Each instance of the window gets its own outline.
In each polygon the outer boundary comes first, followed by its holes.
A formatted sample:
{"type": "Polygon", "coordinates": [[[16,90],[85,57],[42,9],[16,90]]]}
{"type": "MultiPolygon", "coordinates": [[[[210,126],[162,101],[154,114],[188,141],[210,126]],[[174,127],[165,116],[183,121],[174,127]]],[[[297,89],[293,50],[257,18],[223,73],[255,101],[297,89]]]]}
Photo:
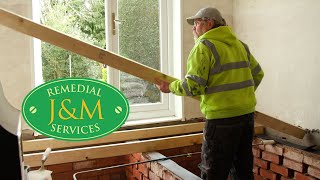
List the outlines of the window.
{"type": "MultiPolygon", "coordinates": [[[[34,4],[34,10],[39,13],[40,23],[67,34],[81,40],[116,53],[150,67],[159,70],[164,73],[172,75],[173,64],[180,61],[178,53],[174,53],[177,57],[173,58],[172,48],[174,44],[172,30],[173,18],[172,9],[174,2],[167,0],[141,0],[137,1],[127,0],[41,0],[34,4]]],[[[98,79],[106,81],[121,90],[126,96],[130,104],[130,115],[128,120],[136,120],[150,118],[156,118],[172,116],[177,116],[177,109],[174,108],[177,101],[174,96],[160,93],[158,89],[153,84],[105,65],[44,42],[34,48],[41,56],[37,62],[37,53],[35,53],[35,77],[43,77],[35,80],[37,85],[50,80],[58,78],[73,77],[86,77],[98,79]]]]}

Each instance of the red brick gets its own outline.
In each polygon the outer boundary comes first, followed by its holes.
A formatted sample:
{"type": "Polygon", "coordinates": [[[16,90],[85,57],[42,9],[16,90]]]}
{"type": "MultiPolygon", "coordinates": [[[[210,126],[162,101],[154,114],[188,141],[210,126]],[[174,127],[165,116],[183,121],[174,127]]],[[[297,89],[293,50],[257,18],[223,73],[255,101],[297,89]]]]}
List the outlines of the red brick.
{"type": "Polygon", "coordinates": [[[253,173],[258,174],[259,174],[259,170],[260,168],[259,167],[254,165],[253,169],[253,173]]]}
{"type": "Polygon", "coordinates": [[[111,174],[110,176],[110,180],[121,180],[121,174],[111,174]]]}
{"type": "Polygon", "coordinates": [[[87,179],[85,178],[100,176],[104,174],[103,171],[92,171],[90,172],[85,172],[77,174],[77,177],[87,179]]]}
{"type": "Polygon", "coordinates": [[[283,148],[276,145],[272,145],[268,144],[270,145],[265,145],[265,151],[276,154],[282,156],[283,154],[283,148]]]}
{"type": "Polygon", "coordinates": [[[121,180],[127,180],[127,178],[125,174],[126,173],[124,173],[120,174],[120,176],[121,180]]]}
{"type": "Polygon", "coordinates": [[[149,171],[149,179],[152,180],[161,180],[161,178],[156,175],[156,174],[151,171],[149,171]]]}
{"type": "Polygon", "coordinates": [[[142,153],[134,153],[132,154],[137,161],[141,161],[142,153]]]}
{"type": "Polygon", "coordinates": [[[290,177],[293,176],[293,171],[283,166],[278,165],[271,163],[270,166],[270,170],[279,174],[286,177],[290,177]]]}
{"type": "Polygon", "coordinates": [[[285,147],[287,148],[284,148],[283,156],[289,159],[293,160],[297,162],[303,162],[303,159],[304,155],[303,155],[301,150],[294,149],[289,147],[285,147]]]}
{"type": "Polygon", "coordinates": [[[254,159],[254,164],[262,168],[267,169],[268,169],[269,165],[269,162],[266,161],[261,159],[255,158],[254,159]]]}
{"type": "Polygon", "coordinates": [[[257,148],[252,148],[252,152],[254,157],[260,158],[261,156],[261,150],[257,148]]]}
{"type": "Polygon", "coordinates": [[[310,175],[319,179],[320,179],[320,169],[315,168],[311,166],[309,166],[307,171],[309,175],[310,175]]]}
{"type": "Polygon", "coordinates": [[[125,169],[121,167],[117,168],[113,168],[102,170],[103,174],[117,174],[121,173],[125,171],[125,169]]]}
{"type": "Polygon", "coordinates": [[[265,178],[263,178],[263,177],[256,174],[254,174],[254,180],[265,180],[265,178]]]}
{"type": "Polygon", "coordinates": [[[107,175],[103,175],[99,176],[99,180],[110,180],[110,175],[106,174],[107,175]]]}
{"type": "Polygon", "coordinates": [[[146,162],[148,163],[145,163],[147,168],[150,169],[151,169],[151,162],[146,162]]]}
{"type": "MultiPolygon", "coordinates": [[[[254,138],[252,142],[252,144],[258,144],[264,139],[258,138],[254,138]]],[[[261,150],[265,150],[265,145],[258,145],[253,147],[257,148],[261,150]]]]}
{"type": "Polygon", "coordinates": [[[305,153],[303,162],[314,167],[320,167],[320,156],[318,155],[310,154],[306,154],[305,153]]]}
{"type": "Polygon", "coordinates": [[[148,177],[148,167],[147,169],[146,164],[140,164],[138,165],[138,169],[144,176],[148,177]]]}
{"type": "Polygon", "coordinates": [[[88,177],[88,179],[86,180],[99,180],[99,177],[97,176],[93,177],[88,177]]]}
{"type": "Polygon", "coordinates": [[[125,172],[127,178],[133,177],[133,173],[127,170],[125,172]]]}
{"type": "Polygon", "coordinates": [[[163,179],[166,180],[175,180],[176,178],[175,177],[170,171],[164,170],[163,173],[163,179]]]}
{"type": "Polygon", "coordinates": [[[151,165],[151,171],[157,175],[158,177],[162,178],[163,171],[164,169],[161,165],[156,162],[152,162],[151,165]]]}
{"type": "Polygon", "coordinates": [[[132,175],[133,176],[128,177],[127,175],[127,180],[137,180],[137,178],[132,175]]]}
{"type": "Polygon", "coordinates": [[[143,175],[139,170],[135,169],[133,169],[133,176],[137,178],[138,180],[142,180],[143,179],[143,175]]]}
{"type": "Polygon", "coordinates": [[[47,169],[54,172],[54,173],[58,173],[72,171],[73,169],[73,163],[66,163],[62,164],[54,165],[46,166],[46,170],[47,169]]]}
{"type": "Polygon", "coordinates": [[[139,161],[132,155],[129,155],[128,160],[129,158],[129,163],[134,163],[139,161]]]}
{"type": "Polygon", "coordinates": [[[127,163],[127,158],[126,160],[125,156],[118,156],[114,157],[105,158],[97,159],[96,162],[96,166],[99,167],[106,167],[116,165],[127,163]]]}
{"type": "MultiPolygon", "coordinates": [[[[57,179],[58,180],[68,180],[73,179],[73,174],[75,173],[71,172],[63,172],[65,173],[61,173],[53,174],[52,177],[53,180],[57,179]]],[[[80,176],[76,176],[77,178],[80,176]]]]}
{"type": "Polygon", "coordinates": [[[292,160],[288,159],[285,158],[283,161],[283,166],[285,166],[289,168],[299,172],[301,173],[305,173],[305,169],[302,163],[296,162],[292,160]]]}
{"type": "Polygon", "coordinates": [[[128,165],[130,166],[126,166],[125,169],[126,170],[132,173],[133,169],[133,165],[128,165]]]}
{"type": "Polygon", "coordinates": [[[85,161],[77,162],[73,163],[73,169],[76,170],[91,169],[96,168],[96,160],[87,160],[89,161],[85,161]]]}
{"type": "Polygon", "coordinates": [[[263,153],[262,151],[262,159],[269,161],[270,161],[276,164],[280,164],[280,159],[279,155],[278,155],[264,151],[263,153]]]}
{"type": "Polygon", "coordinates": [[[295,180],[316,180],[316,179],[305,174],[302,174],[298,172],[295,172],[295,180]]]}
{"type": "Polygon", "coordinates": [[[261,176],[271,180],[275,180],[280,177],[275,173],[271,171],[263,169],[260,169],[260,174],[261,176]]]}
{"type": "Polygon", "coordinates": [[[263,150],[264,152],[265,148],[265,145],[258,145],[257,147],[261,150],[263,150]]]}
{"type": "Polygon", "coordinates": [[[289,178],[282,176],[281,176],[280,180],[294,180],[294,178],[289,178]]]}

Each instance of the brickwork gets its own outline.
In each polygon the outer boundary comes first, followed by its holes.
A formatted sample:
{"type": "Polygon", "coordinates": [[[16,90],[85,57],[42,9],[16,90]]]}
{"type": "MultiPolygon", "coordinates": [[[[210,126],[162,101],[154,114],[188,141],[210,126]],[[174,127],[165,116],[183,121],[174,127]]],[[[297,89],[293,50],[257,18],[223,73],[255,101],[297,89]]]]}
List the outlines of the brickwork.
{"type": "MultiPolygon", "coordinates": [[[[199,180],[200,178],[186,169],[178,165],[177,163],[170,159],[163,161],[156,161],[131,165],[121,167],[102,170],[97,170],[89,172],[80,173],[78,172],[112,166],[146,161],[159,158],[165,158],[166,156],[155,152],[153,153],[136,153],[129,155],[91,160],[69,163],[45,166],[45,168],[52,171],[52,176],[53,180],[73,180],[73,175],[77,172],[76,179],[79,180],[147,180],[182,180],[187,178],[185,176],[194,178],[191,179],[199,180]]],[[[200,154],[188,157],[178,157],[173,159],[180,163],[184,164],[189,169],[199,173],[197,166],[198,162],[200,162],[200,154]]],[[[162,151],[171,155],[175,155],[193,152],[201,147],[197,145],[197,146],[184,147],[166,150],[162,151]]],[[[35,167],[30,170],[38,169],[41,167],[35,167]]]]}
{"type": "Polygon", "coordinates": [[[312,153],[290,147],[278,144],[273,145],[261,145],[253,147],[252,151],[254,156],[254,166],[253,171],[255,175],[255,179],[266,179],[287,180],[291,179],[300,180],[320,180],[320,156],[312,153]]]}
{"type": "MultiPolygon", "coordinates": [[[[178,165],[177,163],[170,159],[166,159],[168,160],[154,161],[140,164],[136,165],[131,165],[126,167],[126,173],[127,179],[142,180],[182,180],[186,179],[195,180],[200,180],[200,178],[192,173],[186,169],[178,165]]],[[[167,157],[157,152],[150,153],[136,153],[129,156],[130,163],[147,161],[149,160],[153,160],[166,158],[167,157]]],[[[172,149],[173,152],[176,152],[177,149],[172,149]]]]}
{"type": "MultiPolygon", "coordinates": [[[[172,160],[184,168],[196,175],[200,177],[201,173],[200,168],[199,170],[198,165],[201,161],[201,154],[195,154],[191,156],[185,156],[172,158],[172,160]]],[[[180,148],[176,148],[159,151],[162,154],[168,157],[169,156],[174,156],[174,155],[190,153],[195,152],[201,152],[201,145],[196,145],[192,146],[189,146],[180,148]]]]}
{"type": "MultiPolygon", "coordinates": [[[[128,160],[127,156],[119,156],[115,157],[105,158],[85,161],[61,164],[45,166],[45,168],[51,171],[52,171],[52,176],[51,174],[53,180],[73,180],[73,175],[76,173],[83,171],[112,166],[126,163],[129,161],[128,160]]],[[[127,179],[125,175],[125,169],[126,168],[123,167],[119,168],[113,168],[99,171],[95,171],[77,174],[76,177],[77,180],[125,180],[127,179]]],[[[39,167],[37,167],[30,169],[32,170],[39,169],[39,167]]]]}
{"type": "MultiPolygon", "coordinates": [[[[254,158],[254,164],[253,171],[255,180],[264,180],[268,179],[281,180],[320,180],[320,155],[278,144],[273,145],[264,145],[254,146],[252,150],[254,158]]],[[[150,162],[132,165],[123,167],[85,173],[77,175],[77,180],[135,180],[175,180],[186,179],[185,174],[191,173],[191,175],[186,177],[194,177],[196,180],[200,175],[200,169],[197,167],[201,160],[201,154],[195,154],[197,155],[174,157],[170,158],[170,160],[150,162]]],[[[81,171],[116,165],[147,161],[152,159],[172,156],[196,152],[201,152],[201,144],[192,146],[177,148],[163,150],[158,152],[158,154],[151,153],[135,153],[130,155],[106,158],[77,162],[56,165],[46,166],[46,169],[53,171],[53,180],[72,180],[74,173],[81,171]]],[[[40,167],[36,167],[31,170],[37,169],[40,167]]]]}

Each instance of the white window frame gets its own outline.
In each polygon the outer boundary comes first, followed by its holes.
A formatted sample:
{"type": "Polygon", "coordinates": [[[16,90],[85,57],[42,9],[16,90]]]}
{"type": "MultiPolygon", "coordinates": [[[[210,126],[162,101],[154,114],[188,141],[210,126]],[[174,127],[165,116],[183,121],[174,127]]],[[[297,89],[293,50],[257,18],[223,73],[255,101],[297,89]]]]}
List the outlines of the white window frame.
{"type": "MultiPolygon", "coordinates": [[[[180,0],[170,1],[172,0],[159,0],[160,12],[159,11],[160,23],[160,39],[161,63],[161,72],[177,78],[181,78],[182,69],[181,68],[181,56],[182,58],[181,41],[182,34],[181,27],[181,4],[180,0]]],[[[128,119],[131,123],[138,121],[143,124],[144,119],[146,123],[151,119],[159,119],[159,121],[181,120],[183,114],[182,110],[183,98],[170,94],[166,94],[162,93],[162,98],[161,103],[130,105],[130,114],[128,119]]],[[[117,37],[112,35],[111,17],[111,13],[116,13],[116,18],[117,20],[116,3],[117,0],[105,0],[106,24],[106,39],[107,43],[106,50],[116,52],[117,54],[118,40],[110,37],[117,37]]],[[[42,75],[41,48],[40,40],[34,38],[33,45],[34,43],[34,85],[37,86],[43,83],[42,75]]],[[[120,87],[119,71],[108,66],[108,82],[117,88],[120,87]]],[[[39,0],[32,0],[33,4],[33,21],[40,23],[40,9],[39,0]]]]}

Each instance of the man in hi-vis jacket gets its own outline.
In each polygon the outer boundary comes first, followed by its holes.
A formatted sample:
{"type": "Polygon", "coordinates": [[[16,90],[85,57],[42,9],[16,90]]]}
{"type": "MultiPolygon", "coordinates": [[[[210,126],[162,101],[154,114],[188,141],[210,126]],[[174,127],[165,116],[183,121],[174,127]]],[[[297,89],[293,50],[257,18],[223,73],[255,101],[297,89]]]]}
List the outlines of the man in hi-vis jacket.
{"type": "Polygon", "coordinates": [[[248,46],[237,38],[216,8],[207,7],[199,10],[194,16],[187,18],[187,22],[193,26],[193,32],[195,44],[188,57],[187,72],[184,80],[177,80],[170,83],[156,78],[157,86],[163,93],[172,93],[179,96],[200,96],[200,105],[201,111],[205,116],[206,120],[203,132],[202,157],[202,161],[199,165],[202,179],[209,179],[226,180],[230,170],[233,166],[235,168],[237,177],[242,180],[253,180],[253,164],[252,145],[254,126],[254,114],[256,103],[255,91],[264,77],[264,73],[259,64],[249,50],[248,46]]]}

